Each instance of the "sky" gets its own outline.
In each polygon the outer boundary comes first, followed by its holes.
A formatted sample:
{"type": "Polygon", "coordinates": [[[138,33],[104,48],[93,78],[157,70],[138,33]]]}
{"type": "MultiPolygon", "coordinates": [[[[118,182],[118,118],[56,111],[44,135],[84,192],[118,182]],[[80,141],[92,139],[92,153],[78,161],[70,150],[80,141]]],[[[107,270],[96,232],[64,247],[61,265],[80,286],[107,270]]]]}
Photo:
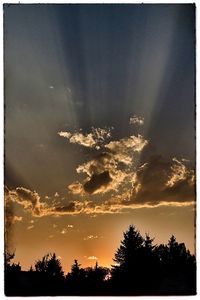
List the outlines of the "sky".
{"type": "Polygon", "coordinates": [[[5,241],[7,249],[15,252],[15,262],[19,261],[24,269],[28,269],[36,260],[49,252],[55,252],[60,258],[64,271],[69,271],[74,259],[78,259],[83,267],[92,266],[98,261],[100,265],[110,266],[125,231],[130,224],[134,224],[142,234],[149,233],[156,243],[167,243],[173,233],[179,242],[184,242],[191,252],[195,253],[195,9],[193,4],[140,5],[110,4],[60,5],[17,5],[4,5],[4,12],[5,148],[5,241]]]}

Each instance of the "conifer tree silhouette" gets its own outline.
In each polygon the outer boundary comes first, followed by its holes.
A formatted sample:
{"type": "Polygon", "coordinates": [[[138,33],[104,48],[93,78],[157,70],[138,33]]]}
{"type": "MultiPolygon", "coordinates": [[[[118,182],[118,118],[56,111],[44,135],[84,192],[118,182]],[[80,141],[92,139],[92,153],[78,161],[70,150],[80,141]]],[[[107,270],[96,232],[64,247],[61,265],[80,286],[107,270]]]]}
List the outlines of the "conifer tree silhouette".
{"type": "Polygon", "coordinates": [[[142,274],[141,264],[142,256],[142,249],[144,244],[144,240],[139,231],[134,227],[136,226],[131,225],[128,230],[124,234],[124,238],[121,242],[120,246],[115,254],[115,258],[113,259],[117,264],[112,266],[112,278],[115,288],[120,292],[130,294],[130,290],[134,290],[137,294],[137,290],[140,288],[139,285],[142,274]]]}

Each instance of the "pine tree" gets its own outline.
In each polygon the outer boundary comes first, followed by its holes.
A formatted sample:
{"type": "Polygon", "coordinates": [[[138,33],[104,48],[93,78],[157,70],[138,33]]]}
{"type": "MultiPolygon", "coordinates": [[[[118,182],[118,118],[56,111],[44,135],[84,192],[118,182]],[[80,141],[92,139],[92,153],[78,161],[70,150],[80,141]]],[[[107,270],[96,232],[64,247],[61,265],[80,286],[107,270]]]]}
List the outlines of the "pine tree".
{"type": "Polygon", "coordinates": [[[121,242],[120,246],[115,254],[114,262],[116,262],[119,267],[122,268],[127,267],[133,265],[137,258],[139,253],[139,250],[142,248],[144,241],[138,230],[132,225],[130,225],[128,230],[124,233],[124,238],[121,242]]]}

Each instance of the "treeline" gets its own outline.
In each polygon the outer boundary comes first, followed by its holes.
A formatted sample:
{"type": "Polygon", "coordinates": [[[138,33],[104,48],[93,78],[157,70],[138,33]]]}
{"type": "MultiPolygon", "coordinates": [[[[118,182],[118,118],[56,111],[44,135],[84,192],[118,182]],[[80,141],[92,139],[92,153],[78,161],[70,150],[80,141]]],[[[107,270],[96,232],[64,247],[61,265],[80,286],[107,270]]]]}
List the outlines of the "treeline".
{"type": "Polygon", "coordinates": [[[34,267],[31,266],[30,271],[22,271],[20,264],[11,263],[14,254],[5,253],[5,292],[6,296],[49,296],[74,295],[78,296],[85,295],[103,296],[116,295],[192,295],[196,294],[196,261],[195,256],[190,254],[189,250],[187,250],[184,243],[178,243],[173,235],[172,235],[167,244],[154,245],[153,240],[149,235],[142,237],[140,233],[132,224],[125,233],[120,245],[116,252],[113,260],[114,262],[110,269],[100,266],[96,263],[95,267],[82,268],[78,261],[74,260],[71,270],[66,276],[63,271],[60,260],[56,256],[56,254],[47,254],[40,260],[36,261],[34,267]]]}

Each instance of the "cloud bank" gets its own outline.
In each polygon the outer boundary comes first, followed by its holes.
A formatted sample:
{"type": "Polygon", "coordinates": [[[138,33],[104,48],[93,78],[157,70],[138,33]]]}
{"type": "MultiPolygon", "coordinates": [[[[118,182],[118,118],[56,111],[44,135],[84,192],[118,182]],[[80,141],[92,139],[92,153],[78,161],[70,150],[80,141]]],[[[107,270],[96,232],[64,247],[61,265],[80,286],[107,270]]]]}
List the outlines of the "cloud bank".
{"type": "MultiPolygon", "coordinates": [[[[32,191],[24,187],[17,187],[14,189],[9,189],[5,186],[5,209],[6,239],[8,239],[12,231],[12,225],[17,222],[23,222],[23,213],[28,213],[33,217],[58,216],[86,214],[94,215],[103,214],[113,214],[120,213],[132,209],[138,209],[146,207],[151,208],[163,205],[174,206],[185,206],[194,205],[195,201],[195,171],[189,168],[189,161],[185,159],[178,159],[174,157],[172,160],[166,160],[160,155],[149,156],[145,161],[140,161],[140,156],[148,141],[141,135],[133,135],[116,140],[112,140],[111,129],[92,128],[91,132],[87,134],[80,132],[59,132],[60,136],[67,138],[69,142],[89,148],[93,149],[90,159],[77,166],[76,171],[83,181],[72,182],[68,187],[67,198],[62,198],[58,192],[55,193],[53,201],[49,201],[49,197],[42,198],[36,191],[32,191]],[[15,212],[15,208],[16,204],[21,210],[21,215],[15,212]]],[[[28,229],[34,228],[31,224],[28,229]]],[[[90,236],[88,239],[96,237],[90,236]]],[[[130,122],[136,122],[135,119],[130,122]]]]}

